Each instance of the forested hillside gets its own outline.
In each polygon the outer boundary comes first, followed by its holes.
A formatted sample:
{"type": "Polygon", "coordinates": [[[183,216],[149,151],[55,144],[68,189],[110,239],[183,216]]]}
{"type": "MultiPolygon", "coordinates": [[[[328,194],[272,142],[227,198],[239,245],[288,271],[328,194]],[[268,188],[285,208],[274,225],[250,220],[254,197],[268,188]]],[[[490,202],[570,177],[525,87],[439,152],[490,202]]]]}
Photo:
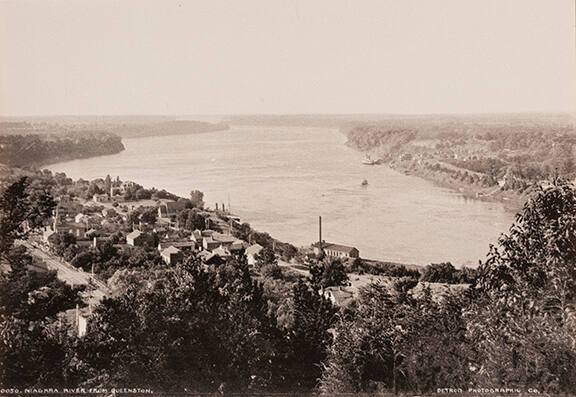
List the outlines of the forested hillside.
{"type": "Polygon", "coordinates": [[[546,118],[530,117],[467,117],[436,118],[432,116],[357,125],[344,131],[348,138],[348,145],[358,150],[366,152],[387,162],[395,168],[443,182],[449,182],[485,188],[497,187],[501,190],[522,193],[530,186],[545,179],[557,176],[573,179],[576,175],[576,132],[574,119],[567,117],[546,118]]]}
{"type": "Polygon", "coordinates": [[[11,166],[21,167],[26,166],[36,166],[74,159],[117,153],[125,149],[119,136],[109,133],[97,131],[83,131],[81,132],[67,132],[59,134],[46,134],[0,135],[0,163],[11,166]]]}

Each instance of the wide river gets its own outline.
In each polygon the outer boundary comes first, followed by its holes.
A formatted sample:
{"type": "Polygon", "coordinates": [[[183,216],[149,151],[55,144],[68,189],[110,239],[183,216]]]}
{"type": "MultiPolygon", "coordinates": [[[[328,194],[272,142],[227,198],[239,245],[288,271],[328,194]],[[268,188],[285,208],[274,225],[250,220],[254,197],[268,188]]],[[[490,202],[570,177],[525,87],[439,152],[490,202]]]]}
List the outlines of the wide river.
{"type": "Polygon", "coordinates": [[[345,136],[333,129],[320,128],[268,127],[234,127],[227,131],[188,135],[123,139],[126,150],[118,154],[55,164],[48,168],[76,178],[92,179],[109,175],[138,182],[144,186],[162,188],[183,196],[195,189],[205,192],[205,203],[213,209],[216,203],[231,204],[232,211],[258,230],[268,232],[276,238],[301,246],[318,240],[318,215],[323,217],[323,236],[326,241],[356,246],[363,257],[409,263],[424,264],[450,261],[455,265],[476,266],[479,259],[484,259],[490,243],[495,243],[502,232],[506,232],[513,220],[513,214],[501,204],[466,199],[458,193],[438,186],[414,176],[407,176],[383,166],[362,165],[363,155],[345,146],[345,136]],[[360,186],[365,178],[368,186],[360,186]]]}

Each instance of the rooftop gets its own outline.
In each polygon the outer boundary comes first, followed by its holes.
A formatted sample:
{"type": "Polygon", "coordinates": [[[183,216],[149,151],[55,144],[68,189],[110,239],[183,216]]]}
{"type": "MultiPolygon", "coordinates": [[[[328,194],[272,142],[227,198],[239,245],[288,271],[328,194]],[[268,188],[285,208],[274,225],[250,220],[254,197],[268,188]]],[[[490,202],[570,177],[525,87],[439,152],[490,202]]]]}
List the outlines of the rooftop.
{"type": "MultiPolygon", "coordinates": [[[[331,243],[327,242],[323,242],[322,244],[322,248],[341,252],[350,253],[351,251],[356,249],[355,247],[347,246],[339,244],[331,243]]],[[[318,247],[321,245],[318,243],[313,244],[318,247]]]]}
{"type": "Polygon", "coordinates": [[[245,252],[247,256],[248,255],[254,255],[259,253],[263,248],[262,246],[256,243],[247,248],[245,252]]]}
{"type": "Polygon", "coordinates": [[[171,254],[176,254],[181,252],[179,249],[171,245],[172,246],[170,246],[162,251],[161,253],[162,255],[171,254]]]}

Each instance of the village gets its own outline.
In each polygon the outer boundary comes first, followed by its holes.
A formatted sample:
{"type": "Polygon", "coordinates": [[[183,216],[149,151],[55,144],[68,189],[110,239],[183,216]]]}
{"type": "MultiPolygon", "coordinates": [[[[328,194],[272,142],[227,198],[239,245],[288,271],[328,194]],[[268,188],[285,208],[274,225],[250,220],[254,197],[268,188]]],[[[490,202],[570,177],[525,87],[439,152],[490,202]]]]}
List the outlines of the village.
{"type": "MultiPolygon", "coordinates": [[[[165,198],[125,199],[134,196],[129,192],[142,188],[134,182],[108,178],[91,182],[89,190],[97,191],[91,197],[74,194],[62,194],[56,197],[56,206],[50,219],[41,230],[31,235],[27,242],[22,242],[37,259],[49,270],[56,270],[59,278],[72,285],[88,285],[84,295],[87,306],[69,310],[62,315],[75,327],[78,336],[84,336],[91,313],[103,298],[113,296],[119,292],[109,281],[113,279],[113,274],[104,271],[97,259],[86,262],[82,258],[92,255],[92,258],[103,258],[94,254],[113,251],[115,256],[138,257],[145,254],[168,266],[175,266],[191,257],[199,259],[203,266],[220,266],[230,259],[244,257],[249,267],[253,269],[263,259],[259,256],[266,247],[274,253],[272,261],[285,271],[296,277],[310,277],[308,266],[310,258],[323,255],[331,259],[350,263],[360,258],[359,250],[354,247],[326,242],[322,239],[320,219],[318,241],[307,247],[302,247],[295,251],[293,247],[272,239],[266,234],[253,231],[227,209],[225,204],[216,204],[214,209],[205,209],[202,201],[195,203],[188,199],[165,198]],[[289,247],[290,255],[283,254],[281,244],[289,247]]],[[[386,277],[360,272],[343,285],[331,286],[322,289],[321,293],[337,306],[344,306],[352,301],[359,288],[386,277]]],[[[89,184],[79,181],[85,190],[89,184]]]]}

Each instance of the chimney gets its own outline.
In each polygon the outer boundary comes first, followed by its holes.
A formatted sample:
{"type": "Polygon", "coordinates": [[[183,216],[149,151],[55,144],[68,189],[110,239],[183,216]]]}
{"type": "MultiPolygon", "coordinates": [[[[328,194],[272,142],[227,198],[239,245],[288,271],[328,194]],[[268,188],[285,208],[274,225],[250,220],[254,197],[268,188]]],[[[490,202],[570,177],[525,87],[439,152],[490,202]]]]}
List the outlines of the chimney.
{"type": "Polygon", "coordinates": [[[216,203],[216,211],[218,211],[219,207],[218,208],[218,203],[216,203]]]}
{"type": "Polygon", "coordinates": [[[222,205],[222,211],[225,212],[225,206],[223,202],[222,205]]]}
{"type": "Polygon", "coordinates": [[[319,248],[322,249],[323,242],[322,237],[322,218],[323,217],[319,216],[319,248]]]}

